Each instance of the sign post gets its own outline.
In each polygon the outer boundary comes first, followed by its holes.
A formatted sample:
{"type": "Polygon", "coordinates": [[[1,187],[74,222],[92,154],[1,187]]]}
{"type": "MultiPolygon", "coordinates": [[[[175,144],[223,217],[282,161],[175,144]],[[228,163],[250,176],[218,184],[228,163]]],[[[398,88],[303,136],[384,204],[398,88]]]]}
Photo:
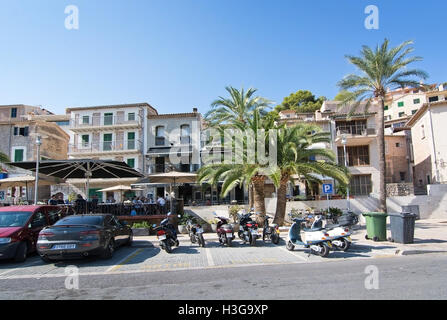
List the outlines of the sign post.
{"type": "Polygon", "coordinates": [[[327,198],[328,212],[329,213],[330,206],[329,195],[333,193],[333,185],[331,184],[323,184],[323,194],[326,194],[327,198]]]}

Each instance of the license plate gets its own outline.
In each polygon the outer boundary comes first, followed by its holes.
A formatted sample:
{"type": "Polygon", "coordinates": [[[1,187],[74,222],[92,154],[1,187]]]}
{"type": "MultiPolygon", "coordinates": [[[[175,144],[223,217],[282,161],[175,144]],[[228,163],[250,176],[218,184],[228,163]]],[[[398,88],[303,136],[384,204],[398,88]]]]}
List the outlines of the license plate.
{"type": "Polygon", "coordinates": [[[51,248],[54,250],[59,250],[74,249],[76,248],[76,244],[66,244],[62,245],[55,245],[51,248]]]}
{"type": "Polygon", "coordinates": [[[233,235],[231,233],[227,233],[226,236],[228,238],[233,238],[233,235]]]}
{"type": "Polygon", "coordinates": [[[332,248],[332,243],[331,242],[327,242],[328,247],[331,248],[332,248]]]}
{"type": "Polygon", "coordinates": [[[347,240],[351,242],[352,242],[352,240],[350,236],[349,236],[345,238],[347,239],[347,240]]]}
{"type": "Polygon", "coordinates": [[[166,235],[161,235],[157,238],[160,240],[165,240],[166,239],[166,235]]]}
{"type": "Polygon", "coordinates": [[[196,233],[203,233],[203,229],[202,228],[198,228],[197,230],[196,228],[196,233]]]}
{"type": "Polygon", "coordinates": [[[251,230],[252,235],[253,234],[257,234],[256,235],[258,234],[258,230],[251,230]]]}

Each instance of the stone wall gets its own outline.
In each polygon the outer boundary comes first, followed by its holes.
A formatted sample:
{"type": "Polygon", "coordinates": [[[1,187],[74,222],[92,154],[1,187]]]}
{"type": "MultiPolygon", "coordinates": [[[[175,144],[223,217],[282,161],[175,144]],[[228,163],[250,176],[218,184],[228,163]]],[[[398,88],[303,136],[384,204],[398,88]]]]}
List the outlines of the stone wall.
{"type": "Polygon", "coordinates": [[[414,185],[411,183],[388,183],[386,187],[387,191],[387,195],[388,197],[399,196],[405,196],[414,195],[414,185]]]}

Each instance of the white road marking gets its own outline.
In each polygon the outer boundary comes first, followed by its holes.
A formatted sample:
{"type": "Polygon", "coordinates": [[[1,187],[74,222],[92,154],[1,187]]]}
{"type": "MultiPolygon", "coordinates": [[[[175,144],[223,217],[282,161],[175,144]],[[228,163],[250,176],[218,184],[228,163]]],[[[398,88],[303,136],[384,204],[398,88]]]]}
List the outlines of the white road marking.
{"type": "Polygon", "coordinates": [[[18,270],[18,268],[25,268],[33,266],[38,264],[42,262],[40,260],[36,260],[38,261],[35,261],[25,265],[20,265],[15,268],[14,268],[2,273],[0,273],[0,276],[2,276],[4,275],[18,270]]]}
{"type": "Polygon", "coordinates": [[[214,260],[213,260],[211,252],[209,248],[205,248],[205,250],[207,258],[208,266],[213,267],[211,266],[215,266],[214,260]]]}
{"type": "Polygon", "coordinates": [[[131,253],[121,260],[116,264],[108,268],[105,272],[111,272],[112,270],[120,268],[120,266],[126,263],[132,259],[133,257],[137,255],[143,251],[143,249],[135,249],[135,250],[131,252],[131,253]]]}

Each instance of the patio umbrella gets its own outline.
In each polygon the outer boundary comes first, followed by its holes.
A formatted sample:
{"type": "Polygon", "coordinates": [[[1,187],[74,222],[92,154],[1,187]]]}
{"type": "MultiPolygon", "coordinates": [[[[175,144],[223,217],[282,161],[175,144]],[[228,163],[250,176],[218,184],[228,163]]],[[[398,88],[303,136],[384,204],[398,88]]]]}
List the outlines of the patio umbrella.
{"type": "Polygon", "coordinates": [[[158,183],[169,184],[170,186],[171,201],[170,205],[171,213],[173,208],[172,191],[172,186],[178,183],[192,183],[196,182],[197,178],[197,174],[173,171],[165,173],[158,173],[149,175],[147,179],[148,179],[150,183],[158,183]]]}
{"type": "Polygon", "coordinates": [[[132,189],[130,186],[122,185],[118,185],[116,186],[115,186],[99,190],[97,191],[102,192],[107,192],[120,191],[121,200],[123,203],[123,191],[133,190],[132,189]]]}
{"type": "MultiPolygon", "coordinates": [[[[12,177],[0,180],[0,186],[5,188],[12,187],[26,187],[26,200],[29,201],[28,192],[28,184],[33,184],[35,181],[35,176],[25,175],[24,176],[20,176],[12,177]]],[[[58,183],[58,181],[53,181],[40,177],[39,178],[39,185],[52,185],[58,183]]]]}
{"type": "MultiPolygon", "coordinates": [[[[101,179],[116,178],[124,178],[143,177],[143,175],[130,167],[125,163],[120,161],[81,159],[74,159],[70,160],[48,160],[39,162],[39,172],[46,175],[60,178],[65,180],[67,179],[86,178],[86,188],[87,202],[89,199],[89,185],[90,179],[103,178],[101,179]]],[[[34,171],[36,170],[36,162],[16,162],[7,164],[27,170],[34,171]]]]}

